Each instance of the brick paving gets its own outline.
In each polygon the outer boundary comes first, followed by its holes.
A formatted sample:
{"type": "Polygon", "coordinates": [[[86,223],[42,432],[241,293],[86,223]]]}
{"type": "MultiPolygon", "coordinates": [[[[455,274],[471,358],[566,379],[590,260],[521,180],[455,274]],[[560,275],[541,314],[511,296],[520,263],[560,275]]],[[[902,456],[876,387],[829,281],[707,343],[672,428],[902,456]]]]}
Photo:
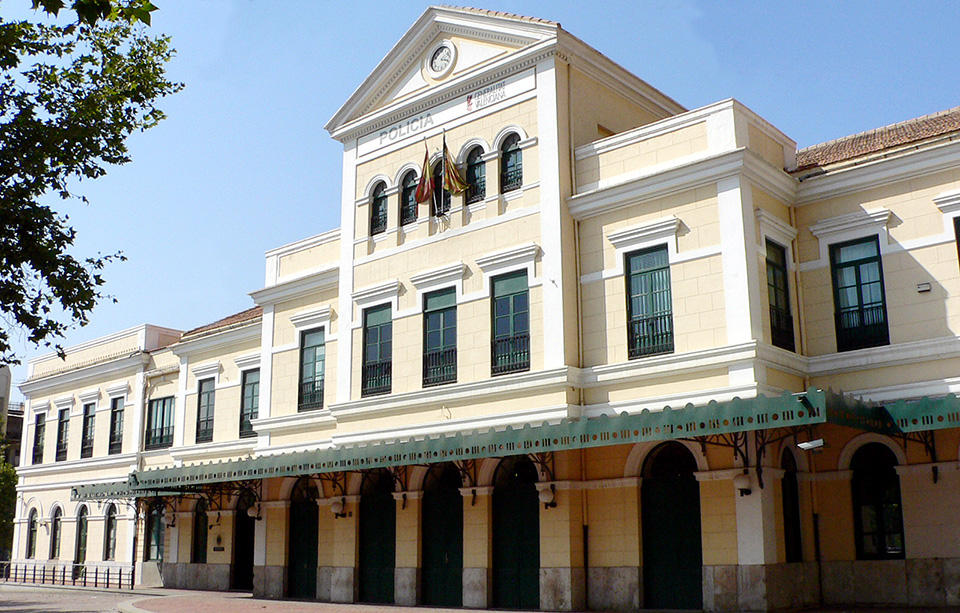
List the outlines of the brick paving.
{"type": "Polygon", "coordinates": [[[89,588],[63,588],[47,586],[35,586],[4,583],[0,585],[0,613],[35,613],[53,611],[84,613],[117,612],[121,603],[134,601],[143,598],[144,594],[132,591],[104,590],[89,588]]]}

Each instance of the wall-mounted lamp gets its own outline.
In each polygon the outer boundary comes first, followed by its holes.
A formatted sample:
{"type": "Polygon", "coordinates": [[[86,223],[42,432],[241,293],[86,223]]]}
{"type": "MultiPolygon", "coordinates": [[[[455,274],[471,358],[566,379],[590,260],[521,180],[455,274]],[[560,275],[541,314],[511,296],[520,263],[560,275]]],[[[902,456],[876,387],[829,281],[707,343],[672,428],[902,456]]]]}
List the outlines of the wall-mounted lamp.
{"type": "Polygon", "coordinates": [[[544,505],[544,509],[555,508],[557,505],[555,498],[555,485],[551,483],[549,489],[544,488],[539,491],[539,499],[544,505]]]}
{"type": "Polygon", "coordinates": [[[750,477],[745,468],[743,473],[738,474],[734,477],[733,482],[734,487],[738,490],[740,496],[750,495],[752,492],[752,486],[750,477]]]}
{"type": "Polygon", "coordinates": [[[170,523],[166,524],[166,527],[172,528],[176,526],[176,514],[173,514],[173,515],[172,519],[170,523]]]}
{"type": "Polygon", "coordinates": [[[331,511],[334,515],[335,518],[344,518],[348,515],[344,512],[345,502],[345,497],[339,500],[335,500],[331,505],[331,511]]]}
{"type": "Polygon", "coordinates": [[[817,451],[821,450],[824,446],[824,440],[821,438],[805,442],[797,443],[797,447],[804,451],[817,451]]]}
{"type": "Polygon", "coordinates": [[[255,519],[257,522],[262,520],[261,514],[260,503],[255,504],[257,505],[252,505],[248,508],[246,512],[249,517],[255,519]]]}

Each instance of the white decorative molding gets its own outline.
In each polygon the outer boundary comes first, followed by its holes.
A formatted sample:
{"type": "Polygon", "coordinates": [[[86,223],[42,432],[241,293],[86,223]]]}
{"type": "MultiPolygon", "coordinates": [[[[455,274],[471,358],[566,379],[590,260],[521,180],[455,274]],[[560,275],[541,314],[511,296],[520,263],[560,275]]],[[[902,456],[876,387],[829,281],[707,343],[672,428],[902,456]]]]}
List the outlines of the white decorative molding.
{"type": "Polygon", "coordinates": [[[420,291],[424,291],[438,286],[451,284],[462,280],[466,267],[461,261],[413,275],[410,278],[411,283],[420,291]]]}
{"type": "Polygon", "coordinates": [[[614,271],[606,276],[619,276],[624,274],[624,255],[629,252],[644,248],[654,247],[661,244],[666,243],[668,251],[668,260],[672,263],[677,261],[677,233],[682,223],[676,216],[670,216],[609,233],[606,237],[615,248],[616,254],[614,271]]]}
{"type": "MultiPolygon", "coordinates": [[[[760,226],[760,233],[761,245],[764,237],[770,238],[781,246],[789,248],[791,244],[796,238],[798,232],[795,228],[782,220],[778,217],[761,208],[757,208],[755,214],[756,218],[760,226]]],[[[788,258],[790,257],[788,248],[788,258]]]]}
{"type": "Polygon", "coordinates": [[[532,264],[541,251],[539,246],[534,243],[527,243],[519,246],[486,255],[476,258],[476,263],[486,275],[510,267],[520,267],[528,264],[532,264]]]}
{"type": "Polygon", "coordinates": [[[49,411],[50,407],[50,402],[47,400],[37,402],[31,402],[30,405],[31,411],[36,414],[37,413],[45,413],[49,411]]]}
{"type": "Polygon", "coordinates": [[[123,382],[123,383],[105,388],[106,395],[111,398],[123,396],[127,395],[129,392],[129,386],[127,382],[123,382]]]}
{"type": "Polygon", "coordinates": [[[331,314],[331,308],[328,304],[324,306],[299,312],[289,316],[289,320],[293,324],[297,331],[301,331],[314,328],[323,327],[329,333],[331,314]]]}
{"type": "Polygon", "coordinates": [[[328,267],[318,270],[287,280],[278,283],[250,293],[256,304],[265,306],[302,297],[336,287],[339,279],[339,264],[334,264],[328,267]]]}
{"type": "Polygon", "coordinates": [[[96,403],[99,399],[101,394],[99,388],[95,388],[78,393],[78,398],[82,404],[96,403]]]}
{"type": "Polygon", "coordinates": [[[71,408],[74,403],[74,398],[72,394],[68,396],[64,396],[54,399],[53,402],[58,410],[71,408]]]}
{"type": "Polygon", "coordinates": [[[951,191],[943,192],[934,197],[933,200],[939,210],[946,215],[953,215],[960,214],[960,190],[953,190],[951,191]]]}
{"type": "Polygon", "coordinates": [[[221,372],[221,365],[219,360],[214,362],[198,366],[194,366],[191,370],[192,374],[198,379],[211,377],[215,377],[221,372]]]}
{"type": "Polygon", "coordinates": [[[810,226],[810,232],[819,239],[831,242],[836,242],[838,236],[845,238],[854,233],[862,236],[878,232],[887,225],[891,216],[890,210],[882,208],[847,214],[822,220],[810,226]]]}
{"type": "Polygon", "coordinates": [[[383,283],[362,288],[353,292],[352,297],[353,301],[361,308],[383,302],[390,301],[395,302],[398,297],[401,286],[399,280],[395,279],[383,283]]]}
{"type": "Polygon", "coordinates": [[[259,368],[261,355],[259,351],[252,353],[243,355],[234,358],[234,362],[240,371],[259,368]]]}
{"type": "Polygon", "coordinates": [[[300,432],[318,429],[328,429],[334,427],[337,421],[331,414],[329,409],[324,408],[316,410],[300,412],[293,414],[252,420],[251,425],[258,434],[272,434],[296,431],[300,432]]]}

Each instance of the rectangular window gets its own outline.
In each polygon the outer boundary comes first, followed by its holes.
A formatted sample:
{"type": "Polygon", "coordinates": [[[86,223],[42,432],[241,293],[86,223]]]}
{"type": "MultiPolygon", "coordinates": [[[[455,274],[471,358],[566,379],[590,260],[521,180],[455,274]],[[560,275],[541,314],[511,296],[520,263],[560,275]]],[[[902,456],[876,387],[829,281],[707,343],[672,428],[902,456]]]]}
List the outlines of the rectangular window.
{"type": "Polygon", "coordinates": [[[785,248],[768,240],[766,240],[766,261],[769,309],[772,344],[789,351],[795,351],[793,320],[791,313],[788,286],[785,248]]]}
{"type": "Polygon", "coordinates": [[[363,357],[361,395],[366,396],[389,393],[391,389],[392,379],[392,318],[391,305],[387,305],[371,308],[364,311],[363,350],[363,357]]]}
{"type": "Polygon", "coordinates": [[[84,405],[83,410],[82,436],[81,447],[81,458],[85,458],[92,457],[94,445],[95,425],[95,410],[96,408],[94,403],[89,403],[84,405]]]}
{"type": "Polygon", "coordinates": [[[674,348],[674,335],[673,331],[671,285],[668,251],[664,245],[626,255],[627,287],[628,346],[628,355],[630,359],[673,352],[674,348]]]}
{"type": "Polygon", "coordinates": [[[424,298],[424,342],[423,365],[423,386],[425,387],[457,381],[457,363],[456,292],[454,287],[428,294],[424,298]]]}
{"type": "Polygon", "coordinates": [[[215,383],[214,379],[205,379],[198,382],[197,428],[196,429],[196,443],[212,442],[213,436],[214,412],[215,402],[215,383]]]}
{"type": "Polygon", "coordinates": [[[830,252],[835,304],[835,321],[838,351],[846,351],[889,344],[889,335],[884,293],[882,266],[877,236],[830,246],[830,252]]]}
{"type": "Polygon", "coordinates": [[[256,436],[256,432],[253,429],[251,421],[258,417],[259,395],[259,370],[249,370],[242,373],[242,393],[239,437],[246,437],[256,436]]]}
{"type": "Polygon", "coordinates": [[[61,409],[59,412],[55,461],[63,461],[67,459],[69,423],[69,409],[61,409]]]}
{"type": "Polygon", "coordinates": [[[167,397],[149,401],[148,409],[145,442],[145,450],[164,448],[172,446],[173,438],[173,423],[174,397],[167,397]]]}
{"type": "Polygon", "coordinates": [[[122,452],[123,429],[124,413],[124,397],[116,397],[111,400],[110,434],[109,447],[109,454],[118,454],[122,452]]]}
{"type": "Polygon", "coordinates": [[[316,409],[323,407],[324,389],[325,359],[325,333],[323,329],[301,332],[300,369],[300,380],[298,406],[298,411],[304,411],[316,409]]]}
{"type": "Polygon", "coordinates": [[[34,443],[32,453],[32,464],[36,465],[42,463],[43,459],[45,436],[45,415],[41,414],[37,414],[35,424],[34,443]]]}
{"type": "Polygon", "coordinates": [[[497,277],[492,280],[492,326],[491,369],[492,375],[497,375],[530,370],[529,295],[526,270],[497,277]]]}

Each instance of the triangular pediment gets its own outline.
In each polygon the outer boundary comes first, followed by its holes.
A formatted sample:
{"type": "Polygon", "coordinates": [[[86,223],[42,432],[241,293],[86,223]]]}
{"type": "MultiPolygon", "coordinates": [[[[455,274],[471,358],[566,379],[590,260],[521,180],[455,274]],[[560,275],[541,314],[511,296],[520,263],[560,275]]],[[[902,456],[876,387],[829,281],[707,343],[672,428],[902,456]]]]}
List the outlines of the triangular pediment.
{"type": "Polygon", "coordinates": [[[334,134],[340,127],[377,111],[415,97],[429,90],[479,70],[522,49],[557,36],[559,24],[553,22],[492,11],[435,6],[429,8],[407,32],[327,124],[325,129],[334,134]]]}

